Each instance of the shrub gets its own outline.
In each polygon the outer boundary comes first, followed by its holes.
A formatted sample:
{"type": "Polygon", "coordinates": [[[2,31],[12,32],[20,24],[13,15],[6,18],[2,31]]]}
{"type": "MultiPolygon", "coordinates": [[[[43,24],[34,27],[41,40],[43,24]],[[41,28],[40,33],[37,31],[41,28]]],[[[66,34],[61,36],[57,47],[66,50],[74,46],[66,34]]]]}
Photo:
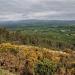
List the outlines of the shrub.
{"type": "Polygon", "coordinates": [[[40,60],[37,64],[35,70],[35,72],[39,75],[54,75],[56,68],[56,64],[53,62],[45,58],[45,59],[40,60]]]}

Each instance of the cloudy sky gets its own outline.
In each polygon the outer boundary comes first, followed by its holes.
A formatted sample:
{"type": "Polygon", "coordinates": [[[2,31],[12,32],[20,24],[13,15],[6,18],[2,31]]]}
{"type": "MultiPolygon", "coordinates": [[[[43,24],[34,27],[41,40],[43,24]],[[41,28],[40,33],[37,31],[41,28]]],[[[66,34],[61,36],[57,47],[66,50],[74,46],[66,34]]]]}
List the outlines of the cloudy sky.
{"type": "Polygon", "coordinates": [[[0,20],[15,20],[30,19],[43,19],[46,20],[44,19],[49,20],[75,20],[75,0],[0,0],[0,20]]]}

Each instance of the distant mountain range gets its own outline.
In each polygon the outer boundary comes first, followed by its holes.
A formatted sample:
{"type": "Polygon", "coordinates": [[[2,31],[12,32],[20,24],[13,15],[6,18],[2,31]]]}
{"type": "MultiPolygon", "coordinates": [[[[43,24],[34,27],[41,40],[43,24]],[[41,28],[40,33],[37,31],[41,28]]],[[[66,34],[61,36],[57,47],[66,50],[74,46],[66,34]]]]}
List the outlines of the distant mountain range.
{"type": "Polygon", "coordinates": [[[48,25],[52,26],[61,25],[59,26],[64,25],[75,25],[75,20],[20,20],[16,21],[0,21],[0,27],[11,27],[24,26],[29,26],[27,25],[31,26],[29,25],[33,26],[31,25],[35,26],[38,25],[39,26],[44,25],[48,25]]]}

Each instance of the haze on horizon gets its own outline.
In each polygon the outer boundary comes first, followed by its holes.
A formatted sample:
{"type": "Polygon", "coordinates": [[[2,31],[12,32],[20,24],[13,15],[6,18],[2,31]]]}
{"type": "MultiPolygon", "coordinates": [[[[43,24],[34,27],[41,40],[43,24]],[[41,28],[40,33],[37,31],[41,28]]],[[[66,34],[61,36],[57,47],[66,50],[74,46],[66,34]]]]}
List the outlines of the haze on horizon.
{"type": "Polygon", "coordinates": [[[39,19],[44,20],[75,20],[75,0],[0,0],[0,21],[3,20],[19,20],[34,19],[38,19],[41,20],[39,19]]]}

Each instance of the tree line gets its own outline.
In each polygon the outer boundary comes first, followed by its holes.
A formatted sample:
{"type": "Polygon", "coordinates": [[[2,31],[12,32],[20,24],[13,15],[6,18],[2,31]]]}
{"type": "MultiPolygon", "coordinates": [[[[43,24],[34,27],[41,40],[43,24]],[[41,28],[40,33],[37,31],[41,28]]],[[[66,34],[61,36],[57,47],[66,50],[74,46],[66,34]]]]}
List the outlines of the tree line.
{"type": "Polygon", "coordinates": [[[47,38],[43,38],[38,35],[39,34],[34,34],[28,35],[30,34],[24,34],[19,30],[14,31],[8,30],[5,28],[0,28],[0,43],[7,42],[9,42],[17,44],[31,45],[43,47],[56,49],[61,50],[59,49],[65,50],[63,49],[68,48],[74,50],[75,48],[75,44],[69,44],[65,42],[61,41],[54,40],[47,38]]]}

